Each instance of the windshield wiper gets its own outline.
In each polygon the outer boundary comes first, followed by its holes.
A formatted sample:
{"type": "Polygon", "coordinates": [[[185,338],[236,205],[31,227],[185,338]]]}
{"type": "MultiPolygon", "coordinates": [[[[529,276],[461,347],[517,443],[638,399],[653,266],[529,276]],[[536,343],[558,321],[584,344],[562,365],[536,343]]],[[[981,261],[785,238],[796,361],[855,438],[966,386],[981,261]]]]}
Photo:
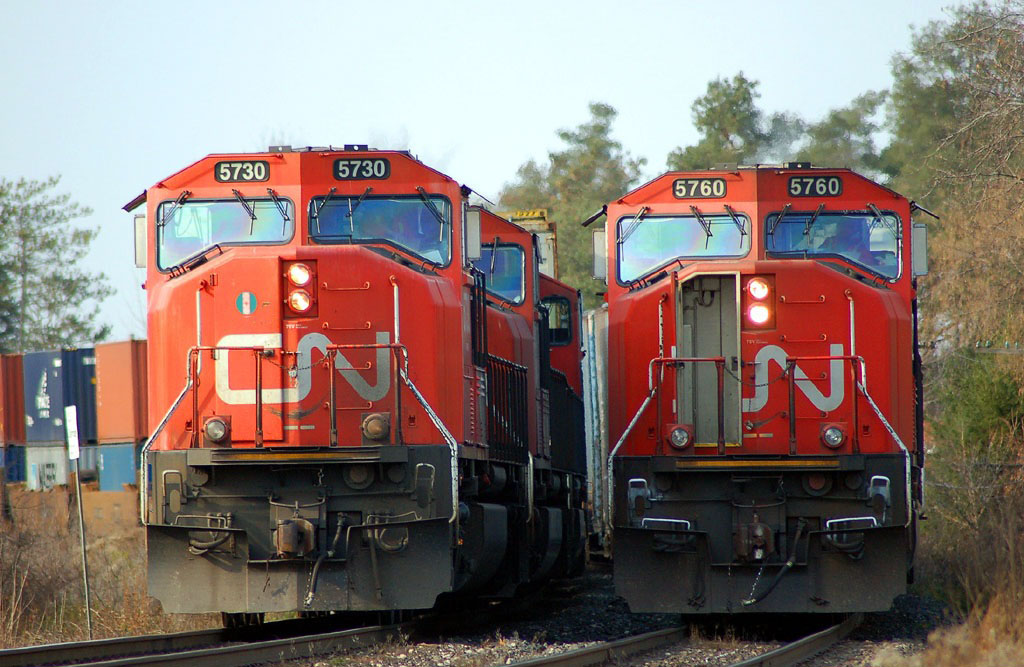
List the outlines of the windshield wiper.
{"type": "Polygon", "coordinates": [[[707,249],[711,237],[713,236],[710,224],[695,205],[690,205],[691,211],[698,221],[706,234],[705,249],[707,249]]]}
{"type": "Polygon", "coordinates": [[[495,258],[500,237],[496,235],[492,245],[492,251],[489,270],[489,275],[493,276],[494,272],[495,262],[495,258]]]}
{"type": "Polygon", "coordinates": [[[363,193],[356,201],[354,205],[350,196],[347,201],[349,210],[346,216],[349,220],[350,224],[350,235],[354,236],[354,220],[353,216],[355,211],[363,201],[366,196],[372,191],[372,187],[367,187],[363,193]]]}
{"type": "Polygon", "coordinates": [[[317,234],[321,233],[319,222],[319,212],[331,198],[336,191],[336,187],[331,187],[322,201],[313,209],[313,217],[316,222],[317,234]]]}
{"type": "MultiPolygon", "coordinates": [[[[745,236],[747,233],[745,229],[743,222],[738,216],[736,212],[732,207],[728,205],[723,205],[727,213],[728,213],[732,220],[739,230],[741,236],[745,236]]],[[[742,246],[742,238],[740,242],[742,246]]]]}
{"type": "Polygon", "coordinates": [[[646,206],[641,206],[630,223],[623,232],[619,239],[617,241],[618,245],[624,243],[635,230],[646,214],[650,211],[650,207],[646,206]]]}
{"type": "Polygon", "coordinates": [[[443,240],[443,232],[445,224],[445,221],[443,216],[430,199],[425,189],[421,186],[417,186],[417,190],[419,193],[422,200],[426,206],[431,212],[440,225],[439,242],[443,240]]]}
{"type": "Polygon", "coordinates": [[[894,224],[890,224],[875,205],[871,203],[866,204],[875,217],[875,219],[882,223],[893,235],[895,239],[900,240],[901,238],[900,228],[894,224]]]}
{"type": "Polygon", "coordinates": [[[243,206],[250,217],[250,228],[249,235],[252,236],[254,229],[254,223],[257,217],[253,209],[237,189],[233,189],[232,191],[236,198],[243,206]]]}
{"type": "Polygon", "coordinates": [[[282,216],[282,235],[284,235],[286,231],[286,223],[290,220],[286,208],[274,190],[270,188],[266,188],[268,193],[277,207],[282,216]]]}
{"type": "Polygon", "coordinates": [[[767,231],[767,236],[772,238],[772,244],[774,247],[774,233],[776,229],[791,208],[791,203],[786,203],[782,210],[774,220],[770,224],[767,231]]]}
{"type": "Polygon", "coordinates": [[[187,198],[191,196],[191,191],[184,190],[178,197],[164,214],[158,223],[158,227],[164,227],[179,207],[184,203],[187,198]]]}
{"type": "Polygon", "coordinates": [[[809,235],[810,230],[817,218],[824,209],[824,203],[821,203],[805,224],[803,235],[809,235]]]}

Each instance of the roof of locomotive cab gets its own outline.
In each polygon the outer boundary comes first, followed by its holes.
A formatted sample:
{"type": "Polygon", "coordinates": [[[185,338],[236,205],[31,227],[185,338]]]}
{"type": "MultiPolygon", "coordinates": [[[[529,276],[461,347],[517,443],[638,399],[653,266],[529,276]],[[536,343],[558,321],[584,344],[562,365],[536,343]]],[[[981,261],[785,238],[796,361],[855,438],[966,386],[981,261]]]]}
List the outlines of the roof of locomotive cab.
{"type": "Polygon", "coordinates": [[[678,178],[708,176],[713,176],[717,174],[737,174],[741,172],[752,172],[771,171],[791,173],[843,173],[848,174],[875,187],[886,191],[898,198],[905,198],[905,196],[859,173],[848,167],[820,167],[814,166],[809,163],[790,162],[786,163],[771,163],[747,165],[720,165],[712,168],[676,171],[668,171],[633,189],[611,203],[629,205],[633,197],[643,192],[649,197],[652,189],[659,188],[664,182],[671,188],[671,182],[678,178]]]}
{"type": "Polygon", "coordinates": [[[148,191],[154,188],[168,188],[165,183],[192,170],[201,164],[214,160],[249,158],[264,156],[282,156],[287,153],[302,154],[317,154],[356,155],[370,152],[376,156],[392,155],[414,162],[425,169],[433,172],[445,180],[456,182],[453,178],[422,162],[408,150],[388,149],[378,149],[361,146],[352,147],[347,145],[341,148],[331,146],[323,147],[310,146],[294,148],[290,146],[272,146],[266,151],[255,152],[211,153],[182,168],[162,179],[123,206],[122,209],[129,212],[146,202],[148,191]]]}

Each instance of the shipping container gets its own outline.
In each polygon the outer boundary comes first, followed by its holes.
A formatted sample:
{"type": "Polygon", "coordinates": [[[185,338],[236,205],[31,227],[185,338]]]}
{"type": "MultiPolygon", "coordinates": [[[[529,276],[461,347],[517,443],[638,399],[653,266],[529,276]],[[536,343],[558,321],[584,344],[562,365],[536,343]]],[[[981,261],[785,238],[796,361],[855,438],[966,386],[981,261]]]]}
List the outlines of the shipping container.
{"type": "Polygon", "coordinates": [[[25,420],[26,442],[31,445],[56,445],[65,443],[64,412],[65,403],[61,352],[57,351],[26,353],[23,358],[25,420]]]}
{"type": "Polygon", "coordinates": [[[122,491],[125,484],[137,484],[138,460],[138,447],[133,443],[125,444],[110,444],[98,446],[99,452],[99,491],[122,491]]]}
{"type": "Polygon", "coordinates": [[[25,448],[26,488],[30,490],[47,490],[59,485],[67,485],[69,476],[69,464],[66,447],[58,445],[30,445],[25,448]]]}
{"type": "Polygon", "coordinates": [[[79,348],[77,349],[66,349],[61,352],[64,405],[75,405],[77,409],[79,439],[82,444],[97,442],[96,381],[96,358],[94,348],[79,348]]]}
{"type": "Polygon", "coordinates": [[[95,345],[96,367],[97,440],[101,444],[124,443],[128,442],[139,443],[148,438],[147,417],[146,340],[132,340],[95,345]]]}
{"type": "Polygon", "coordinates": [[[0,449],[0,457],[4,462],[4,467],[5,471],[4,476],[8,483],[19,483],[25,481],[25,450],[24,446],[19,446],[9,445],[0,449]]]}
{"type": "MultiPolygon", "coordinates": [[[[94,444],[80,446],[79,467],[82,481],[93,481],[98,479],[98,468],[100,455],[98,446],[94,444]]],[[[69,467],[70,472],[74,472],[75,468],[73,460],[69,467]]]]}
{"type": "Polygon", "coordinates": [[[0,357],[0,443],[13,444],[25,444],[24,384],[22,356],[17,354],[5,354],[0,357]]]}

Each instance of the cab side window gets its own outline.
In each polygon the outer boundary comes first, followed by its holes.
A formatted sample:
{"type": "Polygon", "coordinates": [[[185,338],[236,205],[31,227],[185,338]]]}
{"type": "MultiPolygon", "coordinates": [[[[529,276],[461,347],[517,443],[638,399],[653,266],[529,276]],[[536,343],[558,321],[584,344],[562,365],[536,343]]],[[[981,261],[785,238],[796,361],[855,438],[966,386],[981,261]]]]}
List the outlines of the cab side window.
{"type": "Polygon", "coordinates": [[[571,343],[573,338],[572,331],[572,313],[569,300],[559,296],[553,296],[542,299],[542,304],[547,308],[548,316],[548,326],[550,334],[550,341],[552,345],[566,345],[571,343]]]}

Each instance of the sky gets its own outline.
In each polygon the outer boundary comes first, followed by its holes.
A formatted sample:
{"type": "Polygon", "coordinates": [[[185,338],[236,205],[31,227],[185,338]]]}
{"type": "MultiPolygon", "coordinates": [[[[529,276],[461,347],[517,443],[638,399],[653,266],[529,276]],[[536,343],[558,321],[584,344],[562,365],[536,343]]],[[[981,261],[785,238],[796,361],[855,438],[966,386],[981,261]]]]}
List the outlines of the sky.
{"type": "Polygon", "coordinates": [[[479,2],[462,1],[326,2],[96,2],[0,0],[0,179],[61,177],[59,189],[94,212],[77,224],[100,229],[83,267],[105,274],[117,292],[101,305],[101,318],[112,326],[112,340],[145,336],[143,272],[134,268],[132,219],[121,207],[152,184],[210,153],[260,151],[272,144],[317,145],[356,143],[407,150],[495,202],[503,184],[513,180],[520,164],[562,147],[555,132],[587,122],[589,102],[606,102],[618,111],[613,135],[631,155],[648,158],[645,177],[661,174],[670,150],[697,142],[690,106],[712,80],[739,73],[759,82],[759,108],[767,112],[790,111],[812,121],[866,91],[890,87],[892,55],[909,50],[913,29],[949,17],[950,0],[893,0],[757,2],[752,0],[479,2]]]}

